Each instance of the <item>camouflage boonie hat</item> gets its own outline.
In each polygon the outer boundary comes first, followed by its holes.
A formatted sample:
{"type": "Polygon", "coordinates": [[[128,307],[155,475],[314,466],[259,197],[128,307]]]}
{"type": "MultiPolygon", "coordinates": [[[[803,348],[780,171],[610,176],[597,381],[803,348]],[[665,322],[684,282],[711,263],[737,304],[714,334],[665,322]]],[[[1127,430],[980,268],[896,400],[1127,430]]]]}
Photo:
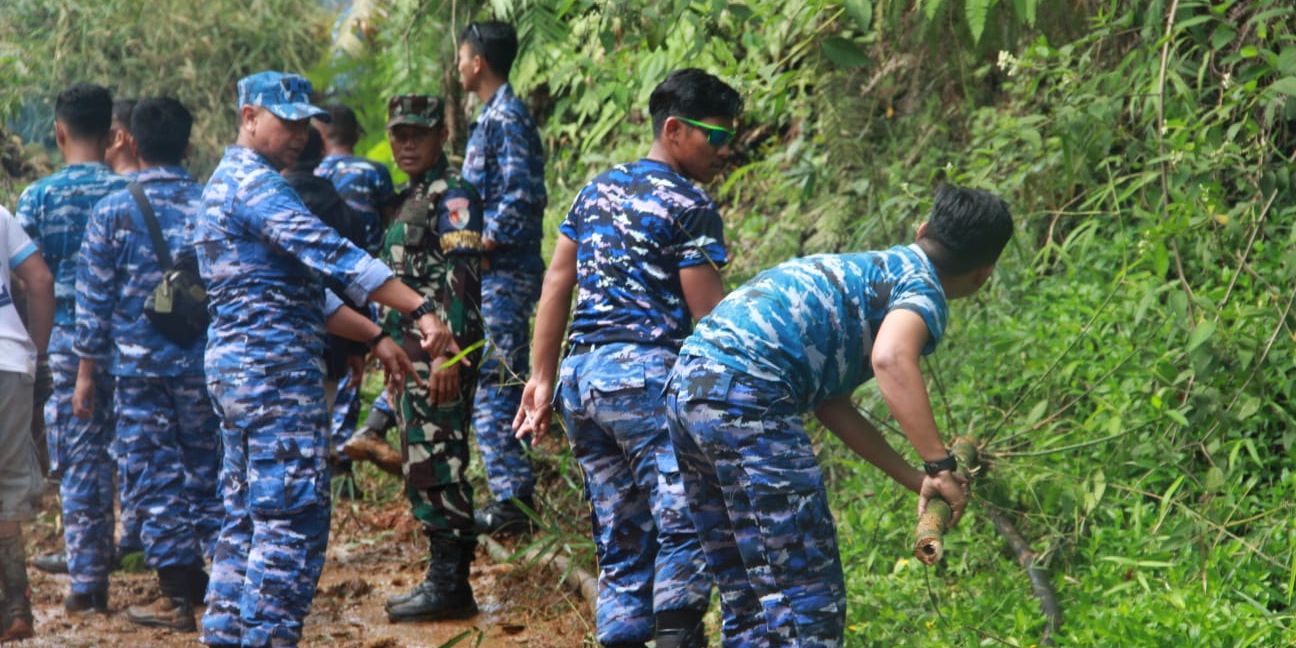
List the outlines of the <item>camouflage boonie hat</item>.
{"type": "Polygon", "coordinates": [[[329,122],[330,116],[328,112],[310,103],[310,96],[313,90],[309,81],[300,75],[273,71],[264,71],[243,78],[237,83],[239,108],[249,105],[261,106],[282,119],[293,121],[314,118],[329,122]]]}
{"type": "Polygon", "coordinates": [[[410,125],[431,128],[442,125],[444,116],[444,103],[441,98],[430,95],[419,95],[411,94],[394,96],[389,99],[387,128],[392,128],[398,125],[410,125]]]}

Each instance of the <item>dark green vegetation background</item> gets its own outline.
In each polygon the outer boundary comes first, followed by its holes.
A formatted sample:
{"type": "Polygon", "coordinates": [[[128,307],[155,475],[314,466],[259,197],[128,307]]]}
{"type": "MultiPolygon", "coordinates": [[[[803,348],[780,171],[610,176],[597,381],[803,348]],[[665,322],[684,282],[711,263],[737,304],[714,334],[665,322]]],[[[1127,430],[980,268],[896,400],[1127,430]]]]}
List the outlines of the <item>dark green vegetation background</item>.
{"type": "MultiPolygon", "coordinates": [[[[651,89],[671,68],[706,67],[740,88],[747,100],[736,164],[711,191],[722,201],[735,260],[727,276],[732,285],[792,255],[884,247],[911,239],[941,178],[1002,193],[1020,225],[988,290],[953,308],[951,335],[926,366],[938,420],[946,431],[988,439],[995,463],[961,529],[950,537],[945,566],[926,570],[909,557],[915,500],[821,433],[849,587],[850,645],[1033,645],[1044,625],[1024,577],[983,513],[993,503],[1008,512],[1051,568],[1066,619],[1058,642],[1065,645],[1275,646],[1295,644],[1296,540],[1293,397],[1296,393],[1292,169],[1296,148],[1296,14],[1289,1],[877,0],[592,2],[588,0],[357,1],[341,22],[306,0],[147,3],[10,0],[0,7],[0,106],[12,135],[66,82],[87,77],[135,94],[170,90],[195,106],[204,120],[193,159],[204,171],[233,137],[232,80],[260,67],[313,68],[312,78],[363,110],[366,152],[381,159],[384,97],[398,91],[454,92],[453,36],[469,18],[497,15],[518,25],[524,46],[513,80],[540,120],[549,153],[550,232],[581,185],[608,165],[640,156],[651,139],[645,104],[651,89]]],[[[552,508],[577,509],[571,465],[560,454],[551,473],[552,508]]],[[[554,517],[548,542],[581,547],[579,513],[554,517]]],[[[10,173],[30,173],[42,160],[9,146],[2,159],[10,173]]],[[[860,406],[884,426],[887,411],[873,386],[859,391],[860,406]]],[[[11,204],[26,179],[0,177],[0,204],[11,204]]]]}

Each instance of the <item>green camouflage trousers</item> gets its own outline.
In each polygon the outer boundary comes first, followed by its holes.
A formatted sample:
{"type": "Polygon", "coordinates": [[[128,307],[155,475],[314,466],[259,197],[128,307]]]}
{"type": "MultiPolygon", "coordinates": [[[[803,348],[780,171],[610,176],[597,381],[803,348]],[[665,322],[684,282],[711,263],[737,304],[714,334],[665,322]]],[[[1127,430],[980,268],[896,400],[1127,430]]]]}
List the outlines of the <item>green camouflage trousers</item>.
{"type": "MultiPolygon", "coordinates": [[[[452,402],[435,405],[429,403],[427,389],[410,381],[400,398],[397,411],[401,434],[401,446],[406,495],[411,504],[413,517],[423,524],[427,536],[471,540],[475,538],[473,519],[473,491],[466,475],[469,458],[468,435],[477,373],[472,368],[460,365],[460,396],[452,402]]],[[[430,372],[429,362],[415,360],[414,365],[420,377],[426,382],[430,372]]]]}

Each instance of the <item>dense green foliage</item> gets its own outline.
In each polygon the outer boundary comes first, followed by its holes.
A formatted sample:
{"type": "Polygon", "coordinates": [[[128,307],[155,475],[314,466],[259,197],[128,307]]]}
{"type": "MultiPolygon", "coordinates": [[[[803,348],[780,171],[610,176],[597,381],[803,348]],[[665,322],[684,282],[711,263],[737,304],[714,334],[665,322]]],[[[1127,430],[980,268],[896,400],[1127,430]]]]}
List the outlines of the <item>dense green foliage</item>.
{"type": "MultiPolygon", "coordinates": [[[[821,433],[848,580],[850,645],[986,644],[1033,645],[1044,626],[1024,576],[983,513],[994,505],[1015,521],[1050,567],[1066,619],[1057,639],[1063,645],[1274,646],[1296,643],[1296,527],[1293,522],[1296,368],[1292,314],[1296,209],[1291,175],[1296,141],[1296,12],[1285,0],[1084,0],[1052,4],[1033,0],[777,0],[604,3],[591,0],[392,1],[356,3],[363,14],[344,24],[365,46],[330,58],[311,75],[362,111],[370,154],[383,158],[382,110],[389,92],[454,92],[454,35],[469,18],[496,16],[517,23],[524,43],[513,81],[540,119],[549,156],[550,226],[585,181],[612,163],[636,158],[648,147],[647,93],[671,68],[704,66],[739,87],[747,101],[733,170],[711,189],[723,203],[735,259],[727,276],[732,285],[791,255],[882,247],[910,240],[941,180],[996,190],[1007,198],[1020,225],[988,289],[953,308],[950,335],[926,366],[937,418],[946,434],[972,434],[988,442],[993,464],[964,523],[949,539],[945,565],[927,570],[908,557],[915,499],[821,433]]],[[[578,487],[568,458],[550,459],[550,508],[574,508],[578,487]]],[[[555,516],[548,542],[582,547],[581,515],[555,516]]],[[[874,386],[859,390],[860,406],[902,446],[874,386]]]]}

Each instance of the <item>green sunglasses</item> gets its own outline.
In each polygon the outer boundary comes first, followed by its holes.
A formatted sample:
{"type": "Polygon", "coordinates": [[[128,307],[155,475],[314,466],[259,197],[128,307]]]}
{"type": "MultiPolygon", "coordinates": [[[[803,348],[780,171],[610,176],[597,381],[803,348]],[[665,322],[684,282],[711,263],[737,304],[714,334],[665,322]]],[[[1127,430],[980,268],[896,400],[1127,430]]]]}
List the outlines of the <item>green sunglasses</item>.
{"type": "Polygon", "coordinates": [[[708,143],[715,148],[720,148],[726,145],[735,137],[736,133],[734,130],[680,116],[675,117],[685,123],[704,130],[706,134],[708,143]]]}

